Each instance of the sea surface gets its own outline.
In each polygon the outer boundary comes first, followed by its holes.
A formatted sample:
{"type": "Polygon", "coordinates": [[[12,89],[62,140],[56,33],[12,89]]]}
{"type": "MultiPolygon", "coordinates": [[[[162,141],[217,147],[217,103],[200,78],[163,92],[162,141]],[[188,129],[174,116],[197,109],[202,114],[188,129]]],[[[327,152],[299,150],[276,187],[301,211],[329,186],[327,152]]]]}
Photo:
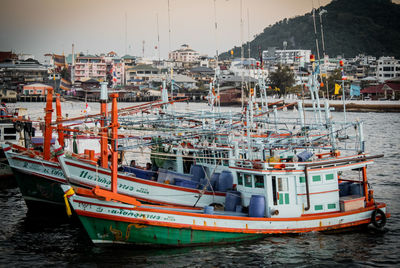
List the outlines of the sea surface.
{"type": "MultiPolygon", "coordinates": [[[[386,202],[391,216],[388,220],[384,232],[378,232],[371,228],[360,231],[352,231],[338,234],[310,233],[299,235],[286,235],[278,236],[272,235],[261,240],[237,244],[200,247],[155,249],[139,247],[100,247],[92,245],[81,226],[78,220],[68,219],[64,214],[43,216],[43,213],[28,212],[26,206],[18,188],[13,181],[0,182],[0,267],[172,267],[264,267],[268,266],[291,267],[331,267],[335,266],[346,267],[399,267],[400,259],[400,114],[392,113],[347,113],[347,120],[363,120],[367,152],[374,154],[385,154],[384,158],[376,159],[374,164],[368,167],[369,182],[374,190],[374,195],[377,201],[386,202]]],[[[15,107],[26,107],[31,119],[43,118],[44,103],[16,103],[15,107]]],[[[63,113],[69,113],[69,117],[81,114],[86,108],[84,103],[66,103],[62,103],[63,113]]],[[[179,110],[198,109],[207,109],[207,105],[197,103],[183,104],[178,105],[179,110]]],[[[98,105],[89,103],[91,113],[99,110],[98,105]]],[[[332,117],[338,120],[343,117],[343,113],[333,112],[332,117]]],[[[120,107],[126,107],[134,104],[121,103],[120,107]]],[[[281,111],[280,115],[291,113],[281,111]]]]}

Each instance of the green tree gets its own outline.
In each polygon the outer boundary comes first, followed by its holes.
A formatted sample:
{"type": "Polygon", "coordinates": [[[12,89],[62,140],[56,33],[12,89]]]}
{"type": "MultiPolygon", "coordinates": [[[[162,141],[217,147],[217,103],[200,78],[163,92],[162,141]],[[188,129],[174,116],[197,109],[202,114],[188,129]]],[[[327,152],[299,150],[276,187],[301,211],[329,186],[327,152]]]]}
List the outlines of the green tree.
{"type": "Polygon", "coordinates": [[[335,83],[338,83],[338,80],[341,80],[342,77],[340,69],[335,69],[326,79],[324,76],[323,80],[324,86],[320,88],[320,92],[326,92],[326,88],[328,85],[328,91],[330,96],[334,95],[335,83]]]}
{"type": "Polygon", "coordinates": [[[278,65],[278,69],[274,72],[269,73],[269,78],[270,84],[273,89],[277,88],[279,89],[278,93],[279,97],[284,96],[286,95],[287,89],[292,87],[294,85],[295,81],[294,74],[292,70],[287,66],[278,65]]]}
{"type": "Polygon", "coordinates": [[[67,68],[63,68],[60,73],[61,77],[62,78],[68,80],[70,80],[71,79],[70,74],[70,73],[67,68]]]}

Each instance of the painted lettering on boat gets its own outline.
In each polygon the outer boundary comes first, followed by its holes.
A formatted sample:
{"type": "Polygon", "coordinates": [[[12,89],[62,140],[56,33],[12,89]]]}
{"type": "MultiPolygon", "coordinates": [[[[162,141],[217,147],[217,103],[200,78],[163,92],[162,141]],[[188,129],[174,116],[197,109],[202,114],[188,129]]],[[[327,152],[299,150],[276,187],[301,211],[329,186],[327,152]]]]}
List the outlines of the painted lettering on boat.
{"type": "MultiPolygon", "coordinates": [[[[79,175],[80,178],[103,184],[107,186],[111,186],[111,179],[109,178],[104,177],[100,176],[97,174],[96,175],[92,175],[89,171],[82,170],[79,175]]],[[[122,182],[119,182],[118,187],[119,189],[123,190],[127,190],[127,191],[140,193],[148,195],[150,194],[148,189],[146,188],[141,187],[135,188],[134,186],[126,184],[122,182]]]]}
{"type": "Polygon", "coordinates": [[[64,174],[61,169],[53,168],[46,166],[45,166],[41,163],[32,163],[25,161],[17,160],[15,160],[11,163],[15,166],[21,167],[27,169],[35,171],[39,173],[43,173],[53,176],[51,177],[55,177],[64,178],[64,174]]]}
{"type": "Polygon", "coordinates": [[[144,218],[154,220],[159,220],[162,218],[158,215],[149,214],[145,213],[141,213],[132,211],[128,211],[123,209],[110,209],[109,212],[110,213],[114,215],[119,215],[126,216],[143,219],[144,218]]]}

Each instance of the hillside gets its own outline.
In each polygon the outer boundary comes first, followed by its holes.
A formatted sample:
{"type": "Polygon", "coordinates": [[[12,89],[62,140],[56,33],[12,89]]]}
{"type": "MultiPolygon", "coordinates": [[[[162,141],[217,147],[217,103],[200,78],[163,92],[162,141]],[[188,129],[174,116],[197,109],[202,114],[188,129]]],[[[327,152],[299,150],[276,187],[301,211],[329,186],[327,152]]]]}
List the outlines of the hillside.
{"type": "MultiPolygon", "coordinates": [[[[328,11],[322,15],[326,54],[332,57],[339,55],[344,55],[344,57],[353,57],[361,53],[376,56],[394,56],[400,59],[400,5],[392,3],[390,0],[333,0],[331,3],[316,11],[317,36],[319,41],[320,53],[322,56],[322,50],[321,35],[318,11],[324,9],[328,11]]],[[[280,21],[269,27],[265,28],[263,32],[255,37],[251,42],[252,57],[258,58],[259,50],[266,50],[270,47],[282,48],[283,41],[287,41],[287,45],[286,49],[311,49],[313,53],[316,53],[316,48],[312,12],[304,15],[280,21]]],[[[234,57],[240,57],[240,47],[234,47],[234,57]]],[[[219,56],[222,58],[226,58],[230,56],[227,51],[219,56]]],[[[246,57],[248,43],[243,46],[246,57]]]]}

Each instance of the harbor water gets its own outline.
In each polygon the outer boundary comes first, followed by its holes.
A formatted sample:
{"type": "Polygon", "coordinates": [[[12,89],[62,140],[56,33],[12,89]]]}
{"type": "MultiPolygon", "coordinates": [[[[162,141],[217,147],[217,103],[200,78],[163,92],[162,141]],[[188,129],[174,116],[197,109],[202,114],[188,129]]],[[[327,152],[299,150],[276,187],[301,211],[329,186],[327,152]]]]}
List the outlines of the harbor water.
{"type": "MultiPolygon", "coordinates": [[[[363,267],[394,267],[400,263],[400,137],[400,118],[398,113],[347,113],[347,120],[352,121],[359,119],[365,122],[364,131],[366,142],[366,151],[372,154],[384,154],[383,158],[376,159],[374,164],[367,167],[370,184],[374,190],[374,195],[377,201],[386,202],[391,216],[388,220],[384,232],[378,232],[372,228],[342,233],[329,234],[316,232],[297,235],[272,235],[261,240],[237,244],[201,247],[152,249],[140,247],[128,247],[114,246],[100,247],[92,245],[78,221],[69,219],[64,214],[44,216],[42,213],[28,212],[18,188],[14,183],[0,183],[0,267],[60,267],[67,266],[90,267],[103,266],[124,267],[239,267],[291,266],[298,267],[322,266],[363,267]]],[[[31,119],[43,117],[44,103],[16,103],[15,107],[26,107],[31,119]]],[[[79,116],[86,107],[84,103],[71,103],[62,103],[63,114],[68,113],[68,117],[79,116]]],[[[190,105],[190,109],[208,109],[206,104],[197,103],[190,105]]],[[[92,113],[99,110],[98,104],[89,104],[92,113]]],[[[344,115],[339,112],[332,112],[333,119],[339,119],[344,115]]],[[[183,111],[189,108],[189,104],[182,103],[177,106],[183,111]]],[[[123,103],[119,107],[126,107],[133,104],[123,103]]],[[[288,113],[295,113],[279,111],[279,116],[288,113]]]]}

